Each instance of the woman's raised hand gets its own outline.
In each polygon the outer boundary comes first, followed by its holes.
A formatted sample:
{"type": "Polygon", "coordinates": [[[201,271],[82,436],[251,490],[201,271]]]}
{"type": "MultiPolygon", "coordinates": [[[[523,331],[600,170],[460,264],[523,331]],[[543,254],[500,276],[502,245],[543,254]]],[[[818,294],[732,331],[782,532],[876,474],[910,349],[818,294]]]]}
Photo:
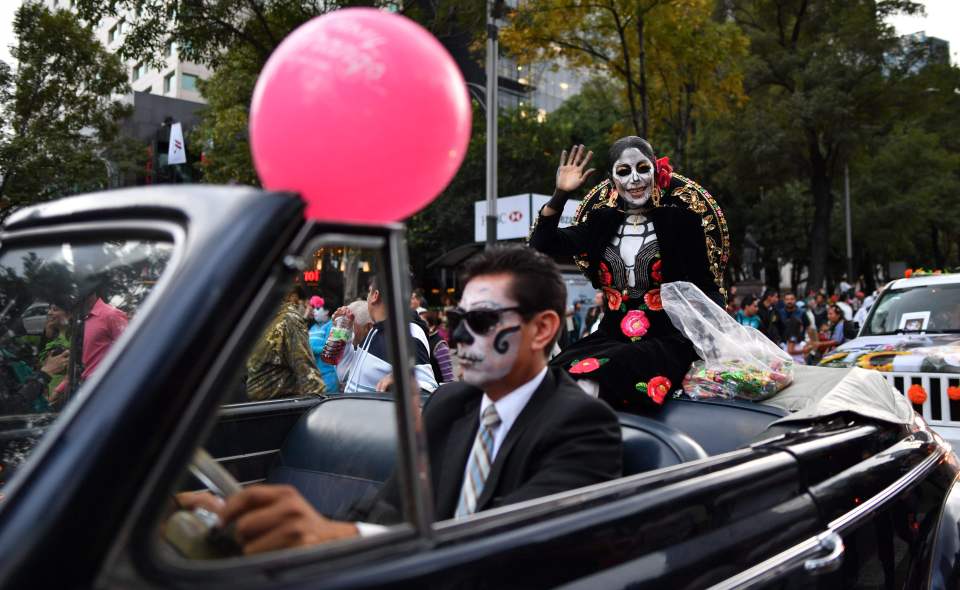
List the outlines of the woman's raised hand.
{"type": "Polygon", "coordinates": [[[581,144],[573,146],[570,151],[569,156],[566,150],[562,152],[556,178],[556,186],[557,190],[565,192],[571,192],[579,188],[595,170],[592,168],[584,171],[584,169],[589,162],[593,154],[592,150],[585,153],[585,146],[581,144]]]}

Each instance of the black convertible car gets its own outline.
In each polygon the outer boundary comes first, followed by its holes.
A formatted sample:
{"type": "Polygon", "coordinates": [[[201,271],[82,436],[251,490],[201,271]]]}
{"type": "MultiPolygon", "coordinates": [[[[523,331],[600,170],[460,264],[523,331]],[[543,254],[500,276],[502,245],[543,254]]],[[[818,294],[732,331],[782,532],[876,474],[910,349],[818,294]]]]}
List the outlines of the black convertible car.
{"type": "MultiPolygon", "coordinates": [[[[768,403],[671,399],[657,416],[621,415],[625,473],[620,479],[478,514],[464,520],[435,522],[429,497],[430,481],[418,419],[419,394],[406,371],[396,372],[397,397],[332,395],[324,399],[289,396],[248,400],[243,387],[245,361],[295,278],[328,293],[360,293],[360,279],[377,272],[387,292],[393,335],[403,334],[409,282],[403,228],[347,226],[304,221],[299,198],[244,188],[160,186],[74,197],[20,211],[8,218],[0,236],[0,317],[3,371],[0,381],[0,586],[7,588],[658,588],[956,588],[960,582],[960,498],[957,456],[892,390],[877,389],[854,370],[813,369],[768,403]],[[376,489],[395,468],[403,485],[406,521],[377,536],[255,556],[236,555],[218,544],[206,559],[187,558],[169,536],[176,491],[267,481],[292,484],[324,514],[336,518],[360,497],[376,489]],[[230,475],[195,459],[202,446],[230,475]],[[41,331],[32,309],[49,309],[41,331]]],[[[410,359],[408,341],[392,336],[394,367],[410,359]]]]}

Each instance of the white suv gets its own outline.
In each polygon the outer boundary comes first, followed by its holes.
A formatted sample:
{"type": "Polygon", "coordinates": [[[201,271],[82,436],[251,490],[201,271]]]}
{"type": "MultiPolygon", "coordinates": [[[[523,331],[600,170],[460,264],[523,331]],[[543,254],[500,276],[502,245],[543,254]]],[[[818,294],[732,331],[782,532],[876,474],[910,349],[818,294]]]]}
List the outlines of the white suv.
{"type": "MultiPolygon", "coordinates": [[[[960,445],[960,273],[947,274],[916,276],[893,281],[887,284],[871,310],[856,339],[846,342],[825,357],[820,364],[824,366],[858,366],[884,372],[897,389],[906,395],[913,384],[923,389],[920,398],[926,397],[924,402],[915,406],[935,429],[956,445],[960,445]]],[[[921,394],[915,387],[915,394],[921,394]]]]}

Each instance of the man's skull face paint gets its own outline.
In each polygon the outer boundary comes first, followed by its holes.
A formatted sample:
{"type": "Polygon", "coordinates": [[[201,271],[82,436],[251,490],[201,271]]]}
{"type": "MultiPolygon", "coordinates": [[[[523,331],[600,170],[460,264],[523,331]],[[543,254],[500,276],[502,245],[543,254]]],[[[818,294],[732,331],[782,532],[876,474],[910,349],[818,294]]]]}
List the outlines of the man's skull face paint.
{"type": "Polygon", "coordinates": [[[617,188],[619,194],[630,206],[639,207],[646,205],[651,196],[654,183],[655,166],[638,148],[632,147],[624,150],[612,167],[612,177],[617,188]]]}
{"type": "MultiPolygon", "coordinates": [[[[504,378],[512,369],[518,357],[521,339],[521,319],[516,311],[508,311],[501,314],[498,324],[484,334],[477,334],[465,321],[461,321],[451,336],[456,346],[456,354],[463,372],[463,380],[469,384],[481,387],[504,378]]],[[[511,278],[478,276],[474,278],[466,286],[459,306],[466,312],[477,310],[496,310],[516,307],[517,302],[505,294],[511,278]]]]}

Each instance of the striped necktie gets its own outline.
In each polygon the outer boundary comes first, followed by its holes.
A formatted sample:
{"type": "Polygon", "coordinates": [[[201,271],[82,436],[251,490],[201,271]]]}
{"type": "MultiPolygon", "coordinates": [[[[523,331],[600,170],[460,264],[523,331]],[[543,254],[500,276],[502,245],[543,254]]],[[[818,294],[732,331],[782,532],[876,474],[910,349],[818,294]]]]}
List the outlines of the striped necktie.
{"type": "Polygon", "coordinates": [[[501,422],[494,405],[490,404],[483,412],[481,422],[471,453],[468,463],[460,497],[455,514],[455,518],[461,518],[475,512],[478,498],[482,493],[486,479],[489,474],[493,458],[495,433],[501,422]]]}

